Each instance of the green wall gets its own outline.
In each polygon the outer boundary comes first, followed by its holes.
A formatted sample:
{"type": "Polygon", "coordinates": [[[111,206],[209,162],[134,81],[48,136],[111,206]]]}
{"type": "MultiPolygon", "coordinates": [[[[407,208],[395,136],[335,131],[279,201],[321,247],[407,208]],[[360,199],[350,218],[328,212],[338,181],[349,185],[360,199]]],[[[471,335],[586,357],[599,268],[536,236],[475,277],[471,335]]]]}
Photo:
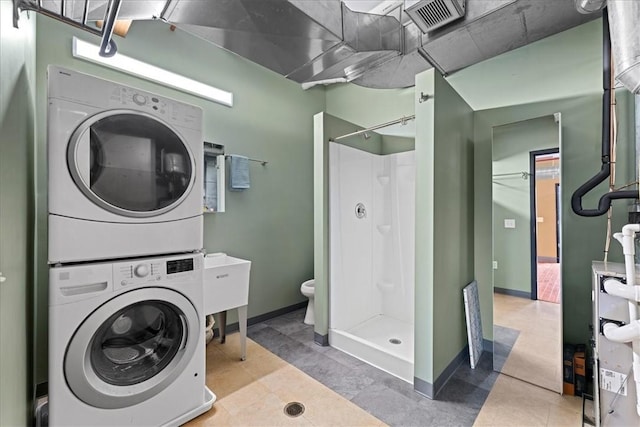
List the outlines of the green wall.
{"type": "Polygon", "coordinates": [[[597,91],[601,86],[602,22],[597,19],[482,62],[457,72],[446,79],[462,96],[475,111],[512,105],[526,104],[587,94],[597,91]]]}
{"type": "MultiPolygon", "coordinates": [[[[433,212],[435,203],[433,191],[435,183],[435,175],[433,166],[435,161],[435,136],[434,129],[435,125],[434,98],[420,104],[415,100],[416,128],[415,146],[416,168],[415,188],[416,194],[415,253],[414,350],[414,377],[432,384],[434,376],[433,372],[434,324],[433,312],[434,308],[434,266],[433,262],[435,247],[434,231],[435,224],[433,212]]],[[[433,69],[416,75],[416,89],[430,95],[434,95],[436,74],[433,69]]]]}
{"type": "Polygon", "coordinates": [[[530,151],[559,147],[559,126],[552,115],[496,127],[493,130],[492,156],[493,192],[493,260],[498,263],[498,268],[493,270],[493,285],[500,288],[514,290],[531,294],[531,284],[530,187],[530,180],[524,180],[521,175],[503,176],[498,177],[494,175],[513,173],[524,171],[529,172],[530,166],[530,151]],[[516,227],[512,229],[504,227],[504,219],[515,219],[516,227]]]}
{"type": "Polygon", "coordinates": [[[392,154],[402,152],[411,151],[415,149],[415,137],[409,137],[386,135],[382,135],[382,148],[381,155],[392,154]]]}
{"type": "MultiPolygon", "coordinates": [[[[467,340],[462,289],[474,279],[473,240],[473,214],[474,210],[473,197],[473,111],[458,93],[441,76],[436,75],[435,81],[434,132],[434,162],[431,166],[434,176],[433,192],[434,202],[434,249],[433,258],[426,261],[433,263],[433,334],[433,380],[436,381],[451,362],[467,344],[467,340]]],[[[415,218],[422,218],[430,213],[417,210],[415,218]]]]}
{"type": "Polygon", "coordinates": [[[326,90],[326,112],[332,115],[364,127],[368,127],[388,122],[406,116],[413,115],[415,110],[414,101],[414,87],[403,89],[374,89],[362,87],[352,84],[329,85],[326,90]]]}
{"type": "MultiPolygon", "coordinates": [[[[429,101],[421,103],[415,100],[416,122],[416,272],[415,295],[415,351],[414,376],[421,381],[434,386],[450,363],[467,344],[462,288],[473,280],[473,132],[473,112],[469,106],[443,78],[431,69],[416,76],[416,91],[434,96],[429,101]]],[[[416,387],[420,389],[422,385],[417,381],[416,387]]]]}
{"type": "MultiPolygon", "coordinates": [[[[303,91],[299,85],[279,75],[179,30],[173,32],[163,22],[135,22],[126,38],[116,38],[119,52],[234,93],[234,107],[230,108],[112,70],[71,58],[71,36],[75,35],[97,43],[97,38],[39,15],[37,22],[37,158],[38,224],[39,258],[37,324],[37,382],[46,381],[47,291],[46,260],[46,125],[46,65],[56,64],[99,76],[200,106],[204,111],[204,139],[225,145],[226,152],[269,161],[266,166],[251,162],[251,189],[243,192],[227,192],[226,213],[205,214],[205,247],[208,252],[223,251],[252,261],[249,302],[249,317],[255,316],[304,301],[300,291],[300,284],[313,276],[313,174],[311,166],[313,159],[313,115],[325,109],[324,89],[320,88],[303,91]]],[[[232,311],[227,322],[234,322],[236,317],[232,311]]]]}
{"type": "MultiPolygon", "coordinates": [[[[492,224],[491,132],[494,127],[560,112],[562,123],[561,181],[563,188],[561,200],[562,244],[563,328],[564,341],[576,343],[586,342],[590,334],[588,327],[591,315],[591,260],[602,260],[606,230],[606,216],[591,218],[579,217],[571,211],[570,202],[571,194],[582,184],[600,169],[601,126],[601,95],[596,94],[544,102],[493,109],[476,112],[474,126],[475,204],[474,230],[475,276],[481,289],[480,293],[484,334],[485,338],[492,337],[492,224]]],[[[619,141],[617,182],[621,185],[634,180],[633,165],[633,98],[627,90],[617,90],[617,98],[619,141]]],[[[613,220],[613,230],[620,230],[626,219],[627,201],[618,201],[614,203],[613,220]]],[[[606,182],[584,198],[583,206],[590,208],[595,207],[599,197],[607,191],[606,182]]],[[[622,260],[620,245],[614,241],[611,246],[610,261],[622,260]]]]}
{"type": "Polygon", "coordinates": [[[6,281],[0,283],[0,426],[26,426],[30,421],[32,395],[32,342],[33,236],[33,173],[34,109],[35,23],[32,15],[30,20],[25,13],[21,14],[18,29],[13,27],[13,10],[11,2],[1,1],[0,6],[0,261],[0,270],[6,281]]]}

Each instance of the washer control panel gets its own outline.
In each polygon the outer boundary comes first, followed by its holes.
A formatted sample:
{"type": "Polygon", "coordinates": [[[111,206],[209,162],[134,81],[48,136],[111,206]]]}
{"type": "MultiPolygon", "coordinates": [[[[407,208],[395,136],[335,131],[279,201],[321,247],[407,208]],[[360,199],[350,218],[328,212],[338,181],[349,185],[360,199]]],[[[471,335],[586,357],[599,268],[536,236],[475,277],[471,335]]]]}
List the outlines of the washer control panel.
{"type": "Polygon", "coordinates": [[[113,264],[113,273],[115,285],[120,287],[141,285],[154,283],[159,284],[166,282],[173,282],[177,279],[182,280],[189,280],[196,277],[196,272],[202,268],[201,263],[200,256],[196,256],[186,255],[187,256],[159,259],[146,259],[132,260],[113,264]]]}

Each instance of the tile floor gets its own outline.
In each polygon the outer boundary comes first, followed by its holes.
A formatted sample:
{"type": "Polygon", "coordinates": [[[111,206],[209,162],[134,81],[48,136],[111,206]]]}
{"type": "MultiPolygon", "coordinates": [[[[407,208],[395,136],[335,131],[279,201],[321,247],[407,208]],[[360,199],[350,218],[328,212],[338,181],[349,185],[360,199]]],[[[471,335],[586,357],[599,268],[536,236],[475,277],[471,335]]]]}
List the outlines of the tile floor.
{"type": "Polygon", "coordinates": [[[537,270],[538,300],[540,300],[559,304],[560,300],[560,263],[537,263],[537,270]]]}
{"type": "Polygon", "coordinates": [[[577,427],[582,426],[581,417],[582,405],[580,397],[570,396],[564,396],[505,375],[500,375],[494,385],[492,390],[474,423],[475,427],[538,427],[577,427]]]}
{"type": "Polygon", "coordinates": [[[224,346],[216,340],[207,346],[207,385],[217,395],[217,400],[211,410],[186,424],[187,427],[220,426],[381,426],[385,424],[354,404],[329,389],[251,340],[247,344],[247,361],[240,361],[239,334],[235,333],[228,336],[224,346]],[[305,406],[305,412],[297,418],[286,417],[283,409],[286,403],[292,401],[302,402],[305,406]]]}
{"type": "Polygon", "coordinates": [[[227,425],[259,426],[304,425],[347,426],[427,426],[489,426],[548,426],[579,425],[580,414],[579,399],[561,397],[555,393],[496,373],[491,370],[490,354],[483,355],[479,368],[472,370],[465,363],[458,369],[436,400],[427,399],[414,391],[411,385],[330,347],[321,347],[312,342],[313,328],[302,324],[304,310],[299,310],[249,327],[248,356],[245,362],[239,360],[238,334],[229,335],[224,346],[216,340],[207,346],[207,384],[219,397],[213,409],[187,424],[189,427],[227,425]],[[284,415],[283,406],[289,401],[299,401],[305,405],[305,412],[300,418],[289,418],[284,415]]]}
{"type": "Polygon", "coordinates": [[[518,335],[501,370],[505,374],[557,392],[561,391],[562,348],[561,344],[560,305],[542,301],[537,301],[500,294],[494,294],[494,324],[518,331],[518,335]]]}
{"type": "Polygon", "coordinates": [[[415,392],[412,385],[331,347],[321,347],[313,342],[313,328],[303,324],[304,310],[299,310],[271,320],[249,327],[249,336],[256,342],[307,374],[386,423],[395,426],[450,425],[471,426],[498,376],[491,368],[491,361],[488,355],[482,358],[478,368],[472,371],[468,364],[463,364],[449,381],[446,387],[438,396],[438,400],[431,400],[415,392]]]}

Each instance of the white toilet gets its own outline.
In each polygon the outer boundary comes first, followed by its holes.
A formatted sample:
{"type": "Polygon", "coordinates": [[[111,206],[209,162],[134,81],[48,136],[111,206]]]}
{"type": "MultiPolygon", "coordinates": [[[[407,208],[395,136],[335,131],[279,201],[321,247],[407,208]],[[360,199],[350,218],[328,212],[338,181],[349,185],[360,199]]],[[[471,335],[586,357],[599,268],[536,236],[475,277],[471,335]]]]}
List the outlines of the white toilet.
{"type": "Polygon", "coordinates": [[[315,280],[311,279],[304,282],[301,286],[301,293],[309,299],[304,320],[304,323],[308,325],[314,325],[314,321],[315,317],[314,312],[314,306],[315,280]]]}

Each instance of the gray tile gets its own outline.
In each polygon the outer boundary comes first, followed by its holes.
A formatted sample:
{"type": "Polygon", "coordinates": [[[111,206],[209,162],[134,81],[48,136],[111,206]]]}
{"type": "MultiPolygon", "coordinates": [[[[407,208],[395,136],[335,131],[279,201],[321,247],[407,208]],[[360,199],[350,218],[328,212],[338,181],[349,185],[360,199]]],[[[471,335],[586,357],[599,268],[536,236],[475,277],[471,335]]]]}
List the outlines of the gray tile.
{"type": "Polygon", "coordinates": [[[363,364],[357,366],[353,369],[356,373],[367,376],[373,379],[377,382],[382,383],[386,381],[390,381],[396,377],[388,373],[366,363],[361,363],[363,364]]]}
{"type": "Polygon", "coordinates": [[[267,327],[256,330],[248,328],[247,332],[247,336],[251,339],[267,349],[271,351],[276,348],[282,345],[288,337],[276,330],[270,327],[267,327]]]}
{"type": "Polygon", "coordinates": [[[499,372],[503,370],[502,369],[506,361],[507,357],[494,354],[493,359],[494,366],[495,370],[499,372]]]}
{"type": "Polygon", "coordinates": [[[507,358],[520,333],[518,330],[510,328],[497,325],[494,325],[494,336],[493,351],[495,355],[503,356],[507,358]]]}
{"type": "Polygon", "coordinates": [[[262,322],[261,322],[248,326],[249,327],[247,329],[248,333],[257,331],[265,328],[269,326],[262,322]]]}
{"type": "Polygon", "coordinates": [[[315,353],[292,363],[297,367],[312,377],[339,394],[348,399],[350,399],[374,382],[372,378],[359,374],[352,369],[334,360],[327,357],[322,353],[315,353]]]}
{"type": "Polygon", "coordinates": [[[299,359],[292,363],[294,366],[303,371],[306,372],[312,368],[319,366],[326,366],[326,370],[330,370],[335,363],[335,362],[330,359],[326,357],[322,353],[318,352],[314,352],[304,357],[299,359]]]}
{"type": "Polygon", "coordinates": [[[318,354],[311,349],[298,341],[286,336],[282,338],[282,343],[281,345],[270,350],[276,355],[289,363],[294,364],[297,360],[302,359],[308,356],[318,354]]]}
{"type": "Polygon", "coordinates": [[[327,351],[324,352],[325,356],[326,356],[348,367],[354,368],[362,365],[366,363],[342,351],[336,349],[330,346],[327,351]]]}
{"type": "Polygon", "coordinates": [[[301,330],[294,332],[288,334],[289,337],[298,341],[304,344],[314,342],[314,333],[313,326],[309,328],[301,329],[301,330]]]}
{"type": "Polygon", "coordinates": [[[484,403],[489,393],[489,391],[480,388],[474,385],[456,378],[451,378],[445,385],[443,389],[436,395],[436,400],[446,402],[451,402],[461,404],[468,408],[479,410],[484,403]]]}
{"type": "Polygon", "coordinates": [[[431,414],[432,421],[431,425],[438,426],[472,426],[480,410],[470,408],[460,404],[452,402],[446,402],[435,400],[428,400],[420,404],[422,412],[431,414]]]}
{"type": "Polygon", "coordinates": [[[314,327],[307,325],[301,320],[295,318],[279,317],[265,321],[264,323],[273,328],[286,335],[288,335],[304,330],[312,330],[314,327]]]}
{"type": "Polygon", "coordinates": [[[368,412],[391,426],[420,425],[430,425],[433,419],[431,415],[428,411],[422,410],[418,403],[383,385],[376,383],[364,389],[351,399],[352,402],[368,412]]]}
{"type": "Polygon", "coordinates": [[[490,391],[498,376],[497,372],[493,371],[493,364],[492,353],[484,352],[481,357],[476,369],[471,369],[468,364],[464,364],[459,367],[454,374],[453,377],[467,382],[486,390],[490,391]]]}
{"type": "Polygon", "coordinates": [[[414,390],[413,384],[408,383],[405,381],[391,375],[388,375],[388,378],[384,379],[381,383],[387,387],[416,402],[422,402],[430,399],[414,390]]]}

